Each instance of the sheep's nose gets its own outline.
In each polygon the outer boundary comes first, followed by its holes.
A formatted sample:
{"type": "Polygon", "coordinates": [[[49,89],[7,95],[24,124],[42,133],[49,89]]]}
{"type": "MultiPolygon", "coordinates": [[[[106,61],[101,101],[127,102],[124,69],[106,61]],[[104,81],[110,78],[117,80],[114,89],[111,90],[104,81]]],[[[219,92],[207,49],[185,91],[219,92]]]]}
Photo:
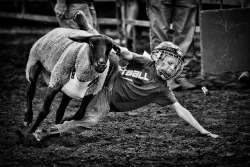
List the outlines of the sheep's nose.
{"type": "Polygon", "coordinates": [[[106,68],[106,63],[102,61],[101,62],[97,62],[97,65],[102,67],[105,68],[106,68]]]}
{"type": "Polygon", "coordinates": [[[105,62],[98,62],[96,63],[97,65],[95,68],[98,73],[102,73],[106,68],[107,66],[105,62]]]}

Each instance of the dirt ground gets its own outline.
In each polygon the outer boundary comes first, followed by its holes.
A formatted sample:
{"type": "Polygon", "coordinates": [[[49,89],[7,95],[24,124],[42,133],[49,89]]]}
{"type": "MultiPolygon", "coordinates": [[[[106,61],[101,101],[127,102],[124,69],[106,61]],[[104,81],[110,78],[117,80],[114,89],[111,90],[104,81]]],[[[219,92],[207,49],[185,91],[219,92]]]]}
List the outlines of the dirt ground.
{"type": "MultiPolygon", "coordinates": [[[[25,76],[25,67],[27,59],[27,55],[31,46],[40,36],[32,34],[1,34],[0,41],[0,79],[1,77],[0,87],[0,166],[55,166],[167,166],[250,166],[250,88],[237,82],[238,72],[229,72],[221,74],[210,75],[204,80],[190,78],[199,85],[206,85],[210,91],[211,95],[205,96],[200,88],[190,91],[179,91],[175,92],[176,97],[182,105],[186,107],[203,126],[214,133],[219,135],[223,138],[216,139],[200,136],[196,130],[182,120],[171,110],[167,107],[162,107],[152,104],[131,112],[121,113],[110,113],[104,118],[100,124],[93,129],[79,134],[46,140],[40,143],[26,142],[20,140],[15,131],[18,129],[24,129],[23,123],[25,108],[25,93],[27,82],[25,76]]],[[[40,77],[34,102],[34,118],[36,118],[38,111],[41,109],[46,86],[40,77]]],[[[80,105],[80,101],[75,100],[71,102],[66,112],[66,115],[72,115],[80,105]]],[[[51,112],[41,127],[53,125],[55,118],[55,112],[51,112]]],[[[61,93],[54,100],[51,111],[55,111],[60,99],[61,93]]]]}

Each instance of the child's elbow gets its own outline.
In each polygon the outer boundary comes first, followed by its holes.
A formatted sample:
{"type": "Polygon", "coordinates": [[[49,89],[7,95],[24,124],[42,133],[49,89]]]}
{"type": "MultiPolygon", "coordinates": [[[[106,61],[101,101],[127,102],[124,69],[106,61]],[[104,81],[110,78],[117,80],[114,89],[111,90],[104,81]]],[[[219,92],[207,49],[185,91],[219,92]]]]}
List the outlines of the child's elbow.
{"type": "Polygon", "coordinates": [[[177,111],[177,115],[181,118],[184,118],[185,116],[184,112],[182,111],[177,111]]]}

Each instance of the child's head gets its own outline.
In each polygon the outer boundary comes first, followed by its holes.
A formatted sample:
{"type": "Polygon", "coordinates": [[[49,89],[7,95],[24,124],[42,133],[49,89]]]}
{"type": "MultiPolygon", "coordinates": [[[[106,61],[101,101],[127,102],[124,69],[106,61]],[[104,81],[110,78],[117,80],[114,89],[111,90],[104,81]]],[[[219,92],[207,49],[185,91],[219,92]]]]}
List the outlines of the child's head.
{"type": "Polygon", "coordinates": [[[182,68],[183,60],[182,62],[183,56],[183,54],[180,48],[176,45],[171,42],[168,42],[166,41],[159,44],[159,45],[155,47],[151,54],[152,59],[155,61],[156,70],[159,77],[160,76],[163,80],[167,80],[175,78],[182,72],[183,66],[182,68]]]}

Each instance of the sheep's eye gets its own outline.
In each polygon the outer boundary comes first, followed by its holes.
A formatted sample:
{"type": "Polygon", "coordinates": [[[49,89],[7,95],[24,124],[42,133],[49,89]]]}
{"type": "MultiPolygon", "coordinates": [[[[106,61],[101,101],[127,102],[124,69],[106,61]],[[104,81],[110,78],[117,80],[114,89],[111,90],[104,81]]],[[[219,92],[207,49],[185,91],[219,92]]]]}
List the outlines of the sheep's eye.
{"type": "Polygon", "coordinates": [[[92,43],[91,42],[89,43],[90,47],[94,47],[92,43]]]}

